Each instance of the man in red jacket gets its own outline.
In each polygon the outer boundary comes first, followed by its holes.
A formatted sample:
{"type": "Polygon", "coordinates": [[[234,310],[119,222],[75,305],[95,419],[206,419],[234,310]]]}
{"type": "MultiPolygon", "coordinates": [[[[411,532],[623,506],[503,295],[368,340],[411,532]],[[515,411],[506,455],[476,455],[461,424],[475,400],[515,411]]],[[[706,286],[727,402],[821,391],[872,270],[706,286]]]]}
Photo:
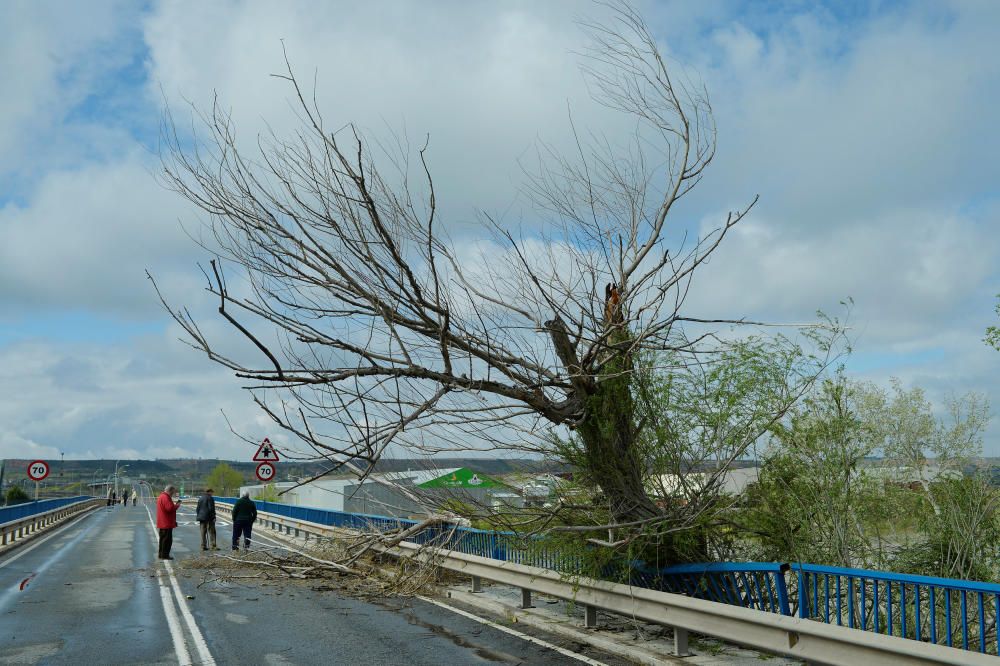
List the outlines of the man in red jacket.
{"type": "Polygon", "coordinates": [[[171,560],[170,551],[172,544],[172,530],[177,527],[176,512],[181,503],[179,498],[175,498],[178,490],[172,485],[167,485],[157,500],[157,525],[159,536],[159,560],[171,560]]]}

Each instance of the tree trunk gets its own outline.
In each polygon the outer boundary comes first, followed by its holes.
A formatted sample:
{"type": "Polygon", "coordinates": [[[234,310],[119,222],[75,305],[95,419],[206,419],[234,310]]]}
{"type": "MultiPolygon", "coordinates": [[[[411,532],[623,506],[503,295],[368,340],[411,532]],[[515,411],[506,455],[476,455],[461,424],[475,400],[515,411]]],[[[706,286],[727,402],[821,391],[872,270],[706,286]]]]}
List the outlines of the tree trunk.
{"type": "MultiPolygon", "coordinates": [[[[635,408],[631,390],[634,375],[631,354],[614,350],[616,356],[606,361],[593,393],[586,400],[586,414],[578,429],[584,448],[584,460],[588,472],[605,495],[613,522],[625,523],[643,520],[656,516],[659,512],[647,493],[644,482],[643,463],[638,446],[635,408]]],[[[625,342],[626,334],[622,333],[614,342],[625,342]]]]}

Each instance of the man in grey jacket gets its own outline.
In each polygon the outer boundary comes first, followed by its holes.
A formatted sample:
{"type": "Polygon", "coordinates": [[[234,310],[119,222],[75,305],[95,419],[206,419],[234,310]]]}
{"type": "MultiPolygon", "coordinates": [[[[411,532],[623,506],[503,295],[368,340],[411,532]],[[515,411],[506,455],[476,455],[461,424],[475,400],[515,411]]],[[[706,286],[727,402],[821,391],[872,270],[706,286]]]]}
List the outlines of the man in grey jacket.
{"type": "Polygon", "coordinates": [[[211,550],[218,550],[216,543],[216,529],[215,525],[216,515],[214,498],[212,489],[208,488],[200,497],[197,504],[196,517],[200,525],[201,541],[201,548],[204,552],[210,548],[208,544],[210,540],[211,550]]]}

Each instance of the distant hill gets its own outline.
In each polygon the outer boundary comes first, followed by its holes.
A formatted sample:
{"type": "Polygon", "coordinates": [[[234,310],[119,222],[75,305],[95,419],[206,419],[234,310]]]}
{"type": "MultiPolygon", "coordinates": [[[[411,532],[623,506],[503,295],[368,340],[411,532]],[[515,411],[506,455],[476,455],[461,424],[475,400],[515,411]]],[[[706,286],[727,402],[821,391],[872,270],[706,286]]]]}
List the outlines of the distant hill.
{"type": "MultiPolygon", "coordinates": [[[[114,473],[116,461],[120,475],[132,480],[143,479],[157,489],[169,483],[184,484],[186,492],[201,490],[207,477],[218,464],[224,463],[241,473],[248,484],[255,482],[256,462],[209,459],[99,460],[49,460],[51,474],[43,483],[43,493],[72,494],[83,492],[93,483],[101,483],[114,473]]],[[[497,476],[519,472],[539,473],[569,471],[568,465],[541,460],[523,460],[456,457],[444,458],[383,459],[375,467],[376,472],[385,472],[466,467],[482,473],[497,476]]],[[[319,475],[333,465],[328,461],[282,461],[277,464],[276,481],[295,480],[319,475]]],[[[31,459],[6,459],[5,463],[4,488],[27,479],[26,469],[31,459]]],[[[345,476],[335,472],[334,476],[345,476]]]]}

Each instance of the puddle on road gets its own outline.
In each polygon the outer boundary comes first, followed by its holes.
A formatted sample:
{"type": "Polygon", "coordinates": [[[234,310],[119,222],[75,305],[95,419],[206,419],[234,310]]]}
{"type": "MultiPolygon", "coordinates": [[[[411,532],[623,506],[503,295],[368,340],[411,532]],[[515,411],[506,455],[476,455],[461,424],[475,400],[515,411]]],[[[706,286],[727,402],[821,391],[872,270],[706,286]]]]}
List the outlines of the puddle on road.
{"type": "Polygon", "coordinates": [[[524,664],[523,659],[507,653],[498,651],[473,642],[461,635],[457,634],[442,626],[428,622],[417,617],[412,610],[404,608],[391,608],[400,613],[407,619],[409,624],[428,629],[431,633],[446,638],[458,646],[471,649],[475,655],[484,661],[498,662],[516,664],[524,664]]]}
{"type": "Polygon", "coordinates": [[[239,614],[226,612],[225,615],[226,620],[234,623],[241,624],[245,624],[249,623],[249,619],[247,616],[239,614]]]}

